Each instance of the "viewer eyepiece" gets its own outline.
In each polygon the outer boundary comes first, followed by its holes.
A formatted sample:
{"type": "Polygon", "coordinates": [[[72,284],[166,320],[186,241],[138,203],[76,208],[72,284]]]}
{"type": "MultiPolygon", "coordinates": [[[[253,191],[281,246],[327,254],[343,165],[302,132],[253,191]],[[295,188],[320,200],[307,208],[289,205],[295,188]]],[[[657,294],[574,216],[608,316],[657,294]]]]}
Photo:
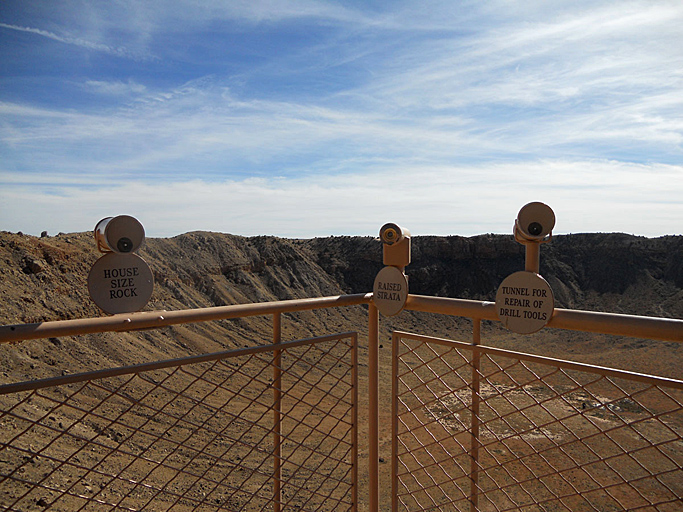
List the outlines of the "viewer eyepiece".
{"type": "Polygon", "coordinates": [[[130,239],[131,238],[123,237],[118,240],[117,244],[117,248],[119,252],[126,253],[131,252],[133,248],[134,244],[130,239]]]}
{"type": "Polygon", "coordinates": [[[543,232],[543,228],[541,224],[537,222],[533,222],[528,226],[527,231],[528,233],[533,236],[537,236],[541,234],[543,232]]]}

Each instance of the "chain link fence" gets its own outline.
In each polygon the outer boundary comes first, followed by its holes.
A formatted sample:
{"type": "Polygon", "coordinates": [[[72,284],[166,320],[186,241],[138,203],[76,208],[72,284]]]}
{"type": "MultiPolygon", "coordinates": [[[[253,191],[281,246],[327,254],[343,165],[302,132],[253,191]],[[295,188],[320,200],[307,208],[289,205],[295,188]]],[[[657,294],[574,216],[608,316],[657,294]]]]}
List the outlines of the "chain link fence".
{"type": "Polygon", "coordinates": [[[394,510],[527,510],[532,511],[683,510],[683,381],[661,378],[406,333],[395,333],[393,350],[394,378],[393,480],[394,510]]]}
{"type": "Polygon", "coordinates": [[[2,386],[0,390],[0,509],[15,511],[53,510],[58,511],[144,510],[169,511],[270,510],[289,507],[299,510],[355,510],[357,458],[356,421],[357,393],[356,334],[342,334],[129,367],[2,386]]]}

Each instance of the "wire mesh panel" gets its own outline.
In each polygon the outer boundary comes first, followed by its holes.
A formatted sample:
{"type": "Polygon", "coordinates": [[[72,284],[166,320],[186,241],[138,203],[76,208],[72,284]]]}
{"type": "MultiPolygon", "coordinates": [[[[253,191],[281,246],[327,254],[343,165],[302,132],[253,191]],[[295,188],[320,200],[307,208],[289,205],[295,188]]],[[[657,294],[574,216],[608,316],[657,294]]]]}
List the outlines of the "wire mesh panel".
{"type": "Polygon", "coordinates": [[[354,333],[279,344],[280,401],[274,402],[273,376],[274,346],[259,347],[139,366],[10,385],[0,387],[0,510],[24,511],[133,510],[178,511],[271,510],[280,504],[296,506],[298,510],[352,510],[356,446],[355,433],[356,380],[355,375],[356,339],[354,333]],[[280,455],[282,504],[274,493],[274,441],[281,445],[280,455]],[[282,408],[280,439],[274,436],[274,403],[282,408]]]}
{"type": "Polygon", "coordinates": [[[458,351],[454,345],[450,346],[404,339],[394,335],[394,467],[394,495],[406,510],[439,510],[457,506],[470,507],[467,499],[470,486],[470,453],[472,437],[469,433],[471,422],[471,392],[469,388],[471,377],[471,367],[468,357],[470,353],[458,351]]]}
{"type": "Polygon", "coordinates": [[[283,361],[281,448],[281,504],[284,510],[335,511],[340,510],[355,510],[357,499],[354,486],[357,480],[357,372],[356,335],[323,350],[319,345],[309,345],[289,350],[283,361]]]}
{"type": "Polygon", "coordinates": [[[660,378],[397,332],[394,336],[395,475],[396,508],[407,510],[555,510],[562,511],[647,510],[681,511],[683,507],[683,381],[660,378]]]}

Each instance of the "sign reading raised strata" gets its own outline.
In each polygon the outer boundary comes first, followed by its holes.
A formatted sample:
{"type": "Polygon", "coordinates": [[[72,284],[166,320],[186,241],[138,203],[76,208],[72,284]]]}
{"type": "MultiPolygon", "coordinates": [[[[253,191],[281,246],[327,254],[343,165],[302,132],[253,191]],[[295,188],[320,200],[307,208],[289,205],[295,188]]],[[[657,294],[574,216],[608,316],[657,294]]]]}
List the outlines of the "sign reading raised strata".
{"type": "Polygon", "coordinates": [[[378,273],[374,282],[373,291],[373,301],[379,312],[387,316],[393,316],[399,313],[404,308],[408,293],[408,284],[407,279],[401,270],[396,267],[390,266],[386,266],[378,273]]]}
{"type": "Polygon", "coordinates": [[[126,313],[138,311],[146,305],[152,295],[154,283],[153,275],[147,263],[140,257],[134,254],[107,253],[95,262],[88,276],[88,288],[91,298],[100,309],[111,314],[126,313]]]}
{"type": "Polygon", "coordinates": [[[551,288],[545,279],[533,272],[521,271],[510,275],[502,283],[498,289],[496,296],[496,308],[499,319],[507,329],[520,334],[530,334],[538,331],[550,321],[554,308],[554,298],[551,288]]]}

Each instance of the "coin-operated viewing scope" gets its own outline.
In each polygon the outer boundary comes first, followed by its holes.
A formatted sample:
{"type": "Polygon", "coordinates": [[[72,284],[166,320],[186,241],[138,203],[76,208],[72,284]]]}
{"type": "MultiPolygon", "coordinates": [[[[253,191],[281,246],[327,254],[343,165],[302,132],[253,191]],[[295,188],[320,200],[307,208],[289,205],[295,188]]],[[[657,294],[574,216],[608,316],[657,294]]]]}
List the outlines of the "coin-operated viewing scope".
{"type": "Polygon", "coordinates": [[[383,264],[387,266],[391,266],[398,267],[401,271],[411,262],[411,240],[409,231],[393,223],[386,223],[380,230],[380,238],[383,243],[383,264]]]}
{"type": "Polygon", "coordinates": [[[383,243],[387,244],[392,245],[401,241],[406,238],[410,238],[410,232],[406,229],[401,227],[396,224],[392,223],[386,223],[380,230],[380,237],[383,243]]]}
{"type": "Polygon", "coordinates": [[[107,217],[98,222],[94,231],[94,235],[97,242],[97,247],[100,252],[132,253],[138,250],[144,241],[145,237],[145,232],[141,223],[133,217],[126,215],[122,215],[114,217],[107,217]]]}
{"type": "Polygon", "coordinates": [[[145,261],[135,253],[141,246],[145,238],[144,228],[138,220],[130,216],[122,215],[114,217],[108,217],[97,223],[94,232],[98,250],[104,253],[93,265],[88,275],[88,288],[91,298],[100,309],[109,314],[129,313],[139,311],[147,304],[153,293],[154,281],[152,271],[145,261]]]}
{"type": "Polygon", "coordinates": [[[550,241],[555,223],[555,215],[550,207],[540,202],[533,202],[522,207],[517,216],[514,227],[515,240],[525,246],[525,270],[513,273],[504,279],[497,291],[495,304],[498,317],[507,329],[520,334],[531,334],[537,332],[549,323],[554,313],[554,297],[551,287],[539,273],[540,263],[540,245],[550,241]]]}
{"type": "Polygon", "coordinates": [[[532,272],[539,273],[540,261],[540,244],[549,242],[552,237],[552,230],[555,225],[555,215],[552,209],[544,203],[538,202],[531,202],[521,208],[515,221],[514,230],[515,240],[524,245],[526,250],[525,262],[525,270],[532,272]]]}
{"type": "Polygon", "coordinates": [[[393,223],[386,223],[380,230],[380,238],[383,244],[383,262],[385,266],[376,276],[373,288],[373,303],[382,314],[389,316],[394,316],[403,310],[408,296],[408,281],[404,272],[405,266],[409,264],[411,259],[410,231],[393,223]]]}
{"type": "Polygon", "coordinates": [[[553,210],[545,204],[540,202],[531,202],[523,207],[519,212],[515,221],[515,226],[514,231],[516,239],[521,243],[529,241],[534,242],[549,241],[552,234],[552,230],[555,224],[555,216],[553,210]],[[548,240],[545,240],[547,236],[548,240]]]}

